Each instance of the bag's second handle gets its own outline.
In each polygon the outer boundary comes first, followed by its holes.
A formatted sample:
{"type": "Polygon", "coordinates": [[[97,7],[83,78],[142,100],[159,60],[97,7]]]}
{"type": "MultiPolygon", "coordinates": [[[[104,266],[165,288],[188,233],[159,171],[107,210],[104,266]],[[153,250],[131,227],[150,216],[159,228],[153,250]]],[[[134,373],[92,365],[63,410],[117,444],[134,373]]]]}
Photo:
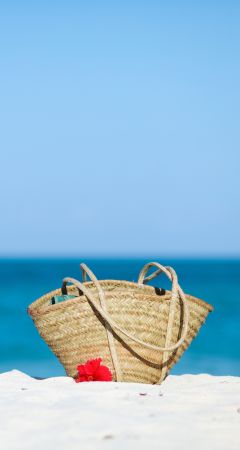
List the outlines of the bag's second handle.
{"type": "Polygon", "coordinates": [[[167,373],[168,348],[171,341],[173,328],[174,324],[174,319],[176,304],[176,300],[178,297],[183,301],[184,311],[184,322],[182,330],[181,337],[178,342],[179,347],[184,341],[186,337],[188,331],[189,315],[189,310],[185,295],[178,283],[177,275],[173,268],[164,266],[158,263],[154,262],[150,262],[145,265],[142,269],[139,275],[138,281],[139,285],[145,283],[153,279],[160,274],[163,273],[172,281],[172,293],[170,305],[169,310],[168,321],[166,333],[166,337],[165,341],[166,349],[163,353],[162,359],[162,363],[163,367],[161,373],[161,377],[159,381],[160,382],[164,379],[167,373]],[[146,275],[151,267],[155,267],[158,269],[148,276],[146,275]]]}

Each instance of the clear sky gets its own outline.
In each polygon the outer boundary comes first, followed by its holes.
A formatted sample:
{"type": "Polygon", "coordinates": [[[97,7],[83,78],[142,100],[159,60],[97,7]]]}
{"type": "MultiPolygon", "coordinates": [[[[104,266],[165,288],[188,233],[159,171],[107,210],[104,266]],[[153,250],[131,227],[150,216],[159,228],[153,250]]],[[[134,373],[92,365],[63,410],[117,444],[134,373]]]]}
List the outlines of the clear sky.
{"type": "Polygon", "coordinates": [[[0,91],[1,211],[0,256],[156,255],[191,256],[240,256],[240,145],[239,129],[240,125],[240,3],[236,1],[98,1],[10,1],[0,3],[0,91]]]}

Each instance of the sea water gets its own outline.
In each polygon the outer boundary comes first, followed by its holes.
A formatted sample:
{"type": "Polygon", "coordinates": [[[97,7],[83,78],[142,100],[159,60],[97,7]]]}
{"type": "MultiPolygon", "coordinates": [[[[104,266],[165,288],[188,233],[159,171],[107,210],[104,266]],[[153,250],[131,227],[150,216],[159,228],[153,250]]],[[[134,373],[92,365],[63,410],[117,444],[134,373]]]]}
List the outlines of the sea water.
{"type": "MultiPolygon", "coordinates": [[[[206,301],[214,306],[214,310],[208,317],[196,338],[173,369],[171,374],[196,373],[208,373],[216,375],[240,375],[240,260],[187,260],[161,259],[161,263],[173,266],[178,274],[180,284],[185,292],[189,293],[206,301]]],[[[60,286],[63,278],[69,276],[81,279],[79,263],[83,258],[71,260],[67,259],[29,260],[0,260],[0,333],[1,337],[0,354],[0,372],[17,369],[36,377],[44,377],[64,375],[64,369],[40,337],[31,318],[27,314],[28,305],[43,294],[60,286]]],[[[90,267],[99,279],[123,279],[135,281],[141,268],[149,259],[85,259],[84,260],[90,267]]],[[[159,287],[169,288],[170,284],[162,275],[150,283],[159,287]]]]}

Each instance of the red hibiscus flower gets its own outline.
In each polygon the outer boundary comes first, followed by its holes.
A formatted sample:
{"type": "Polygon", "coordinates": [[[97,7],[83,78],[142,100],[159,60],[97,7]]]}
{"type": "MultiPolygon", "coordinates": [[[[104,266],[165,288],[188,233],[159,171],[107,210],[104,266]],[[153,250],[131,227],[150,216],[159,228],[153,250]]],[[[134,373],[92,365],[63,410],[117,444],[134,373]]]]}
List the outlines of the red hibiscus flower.
{"type": "Polygon", "coordinates": [[[77,366],[78,376],[75,380],[76,382],[97,381],[112,381],[112,376],[111,372],[107,366],[101,365],[102,359],[100,358],[96,358],[98,359],[88,360],[85,364],[77,366]]]}

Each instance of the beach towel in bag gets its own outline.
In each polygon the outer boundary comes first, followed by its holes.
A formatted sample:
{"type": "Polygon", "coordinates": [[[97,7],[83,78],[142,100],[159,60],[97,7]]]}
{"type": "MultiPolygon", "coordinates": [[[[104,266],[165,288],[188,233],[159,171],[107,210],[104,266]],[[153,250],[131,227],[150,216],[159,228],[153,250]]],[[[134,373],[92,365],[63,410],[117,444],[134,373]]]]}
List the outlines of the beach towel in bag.
{"type": "Polygon", "coordinates": [[[156,384],[162,381],[190,344],[204,322],[208,314],[213,309],[211,305],[190,295],[185,294],[179,285],[177,275],[173,268],[164,266],[155,262],[150,262],[143,267],[136,283],[120,280],[98,280],[89,268],[84,264],[80,265],[83,275],[83,282],[70,278],[64,278],[61,288],[46,294],[34,302],[29,306],[28,311],[42,337],[63,365],[68,375],[76,379],[78,375],[77,368],[90,360],[101,358],[103,364],[108,367],[112,374],[113,381],[135,382],[156,384]],[[145,284],[160,274],[165,274],[171,282],[171,291],[153,287],[145,284]],[[60,297],[66,300],[52,304],[52,299],[60,297]],[[150,267],[157,267],[155,271],[147,276],[150,267]],[[90,280],[86,281],[87,274],[90,280]]]}

